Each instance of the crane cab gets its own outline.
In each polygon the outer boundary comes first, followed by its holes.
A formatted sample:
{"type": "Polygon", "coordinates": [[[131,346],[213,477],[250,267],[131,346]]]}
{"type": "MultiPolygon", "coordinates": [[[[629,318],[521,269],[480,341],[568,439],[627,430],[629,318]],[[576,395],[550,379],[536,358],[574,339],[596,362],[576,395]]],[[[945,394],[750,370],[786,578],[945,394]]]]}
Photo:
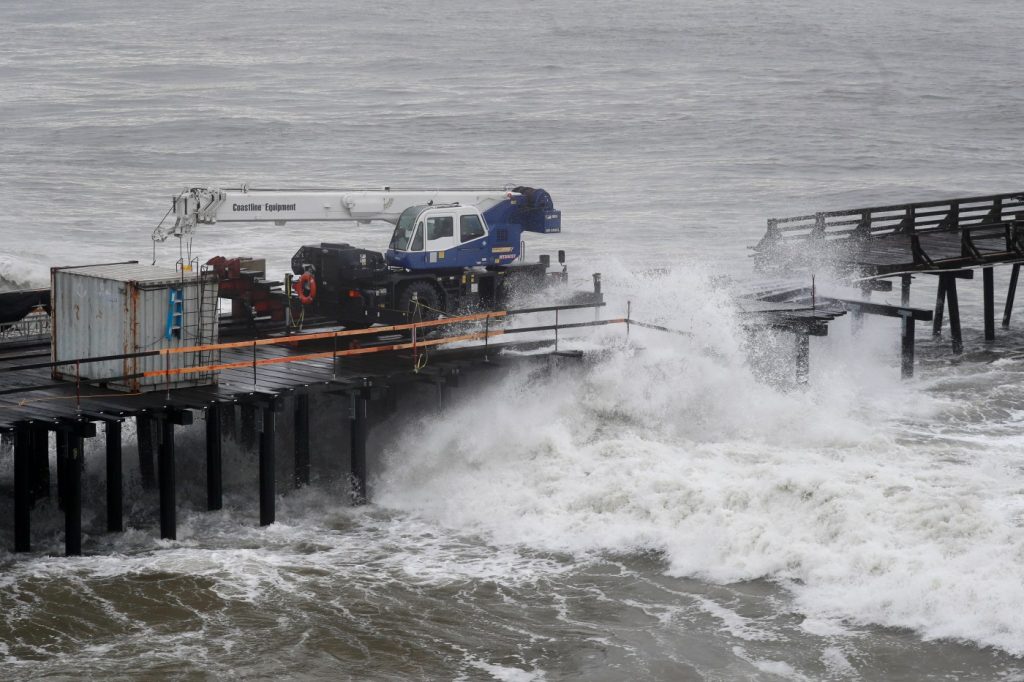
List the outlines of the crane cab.
{"type": "Polygon", "coordinates": [[[492,230],[483,214],[476,207],[457,204],[411,206],[400,215],[386,255],[388,265],[416,271],[492,265],[513,260],[519,255],[518,232],[512,238],[508,227],[492,230]]]}

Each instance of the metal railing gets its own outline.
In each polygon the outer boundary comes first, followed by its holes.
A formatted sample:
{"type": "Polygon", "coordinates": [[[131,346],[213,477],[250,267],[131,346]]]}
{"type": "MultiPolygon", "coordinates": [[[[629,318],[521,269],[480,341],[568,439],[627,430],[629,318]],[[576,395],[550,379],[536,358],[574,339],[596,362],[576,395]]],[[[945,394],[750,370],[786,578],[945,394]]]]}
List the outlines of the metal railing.
{"type": "MultiPolygon", "coordinates": [[[[560,311],[604,307],[604,302],[486,312],[389,326],[312,333],[279,337],[161,349],[124,354],[22,364],[0,368],[0,374],[37,369],[74,365],[76,394],[80,398],[81,386],[145,378],[167,378],[169,384],[170,378],[187,374],[252,368],[254,384],[258,383],[258,367],[322,359],[333,359],[407,350],[417,351],[443,345],[468,341],[485,341],[480,347],[487,349],[492,338],[519,333],[555,331],[556,339],[560,330],[616,324],[628,324],[628,318],[562,323],[558,317],[560,311]],[[252,349],[252,359],[176,368],[169,367],[116,377],[89,379],[81,377],[81,366],[92,363],[152,356],[171,356],[176,354],[252,349]],[[307,353],[269,357],[259,357],[258,349],[263,346],[290,345],[331,341],[332,349],[307,353]],[[519,315],[555,312],[555,324],[513,328],[492,327],[492,321],[519,315]],[[424,338],[415,332],[454,325],[482,323],[484,328],[443,337],[424,338]],[[359,347],[339,348],[339,341],[355,341],[361,338],[408,332],[411,337],[395,341],[383,341],[359,347]]],[[[54,384],[26,386],[0,390],[1,395],[52,389],[54,384]]],[[[413,371],[417,369],[415,361],[413,371]]]]}

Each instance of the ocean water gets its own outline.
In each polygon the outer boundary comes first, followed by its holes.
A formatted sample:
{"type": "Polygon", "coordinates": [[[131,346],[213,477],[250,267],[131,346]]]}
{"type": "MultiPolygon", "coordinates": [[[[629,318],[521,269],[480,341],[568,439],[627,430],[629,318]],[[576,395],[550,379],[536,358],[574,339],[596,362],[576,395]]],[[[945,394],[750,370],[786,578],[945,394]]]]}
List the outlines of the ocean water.
{"type": "MultiPolygon", "coordinates": [[[[899,382],[896,322],[869,318],[856,334],[845,319],[813,342],[810,386],[793,387],[790,338],[739,334],[729,292],[755,279],[748,256],[768,217],[825,209],[1020,189],[1021,85],[1020,5],[1012,0],[800,2],[537,2],[509,5],[442,0],[429,4],[330,2],[178,5],[150,2],[39,2],[0,3],[0,183],[6,212],[0,227],[0,275],[4,286],[46,286],[50,265],[154,258],[149,235],[181,188],[194,185],[321,186],[533,184],[549,190],[563,213],[563,234],[532,237],[529,253],[566,249],[575,286],[602,271],[611,314],[630,305],[635,318],[689,331],[686,337],[608,327],[565,342],[595,351],[585,363],[513,373],[458,389],[444,413],[423,406],[375,434],[370,506],[350,507],[333,441],[321,434],[311,487],[279,496],[277,525],[257,529],[254,462],[233,444],[225,511],[202,513],[202,480],[188,476],[202,443],[184,438],[179,541],[156,540],[155,499],[129,467],[128,533],[106,535],[102,509],[86,508],[86,557],[63,559],[60,514],[45,503],[33,513],[34,554],[12,555],[10,513],[0,514],[0,677],[453,679],[474,680],[763,680],[1024,679],[1024,366],[1020,328],[1000,331],[997,346],[982,343],[978,283],[962,283],[966,354],[954,360],[946,339],[920,334],[917,377],[899,382]]],[[[192,246],[195,256],[258,254],[280,272],[298,245],[324,239],[384,248],[387,226],[202,226],[192,246]]],[[[923,276],[914,281],[913,305],[931,306],[935,284],[923,276]]],[[[98,450],[87,452],[87,487],[103,489],[98,450]]],[[[343,408],[324,404],[315,432],[327,435],[343,408]]],[[[10,457],[0,454],[0,497],[9,498],[10,457]]],[[[157,261],[173,264],[179,249],[169,242],[156,249],[157,261]]]]}

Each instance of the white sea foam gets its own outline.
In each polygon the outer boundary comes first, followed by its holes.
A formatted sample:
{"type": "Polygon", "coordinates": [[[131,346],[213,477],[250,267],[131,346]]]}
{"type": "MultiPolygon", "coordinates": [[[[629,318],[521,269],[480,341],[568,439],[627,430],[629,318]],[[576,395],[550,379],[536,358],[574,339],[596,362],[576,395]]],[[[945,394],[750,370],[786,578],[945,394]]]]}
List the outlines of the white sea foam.
{"type": "MultiPolygon", "coordinates": [[[[799,609],[817,622],[849,622],[913,628],[924,636],[962,639],[1024,655],[1024,527],[1024,481],[1020,433],[986,438],[984,447],[924,429],[919,441],[908,445],[902,422],[943,423],[949,403],[919,383],[899,384],[895,358],[870,361],[863,344],[886,346],[887,327],[864,327],[861,344],[849,339],[814,345],[816,369],[809,390],[758,381],[745,361],[741,340],[733,331],[734,313],[707,280],[692,272],[676,272],[653,282],[620,274],[614,288],[632,287],[633,315],[662,323],[691,319],[692,340],[632,330],[632,344],[620,343],[621,329],[599,332],[619,349],[581,370],[514,375],[441,419],[425,416],[390,446],[389,464],[377,482],[378,501],[463,531],[483,532],[496,541],[550,550],[624,552],[657,549],[665,554],[671,574],[724,583],[761,578],[779,580],[791,590],[799,609]]],[[[769,374],[786,375],[789,365],[780,359],[769,374]]]]}

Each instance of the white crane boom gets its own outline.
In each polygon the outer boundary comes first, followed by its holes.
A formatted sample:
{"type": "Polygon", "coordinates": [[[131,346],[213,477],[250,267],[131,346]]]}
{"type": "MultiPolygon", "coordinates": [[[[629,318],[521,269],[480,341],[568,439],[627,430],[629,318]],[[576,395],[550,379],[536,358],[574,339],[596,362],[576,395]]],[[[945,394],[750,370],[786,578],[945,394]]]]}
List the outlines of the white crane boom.
{"type": "Polygon", "coordinates": [[[280,226],[289,221],[353,221],[364,223],[379,221],[396,224],[402,212],[411,206],[435,204],[456,204],[475,207],[482,213],[500,202],[520,195],[508,188],[449,190],[438,189],[408,190],[384,188],[380,190],[302,190],[252,189],[244,187],[235,189],[191,188],[175,198],[172,209],[176,218],[174,224],[165,227],[162,223],[153,231],[153,241],[163,241],[172,235],[180,237],[191,235],[198,223],[210,224],[218,222],[273,222],[280,226]]]}

